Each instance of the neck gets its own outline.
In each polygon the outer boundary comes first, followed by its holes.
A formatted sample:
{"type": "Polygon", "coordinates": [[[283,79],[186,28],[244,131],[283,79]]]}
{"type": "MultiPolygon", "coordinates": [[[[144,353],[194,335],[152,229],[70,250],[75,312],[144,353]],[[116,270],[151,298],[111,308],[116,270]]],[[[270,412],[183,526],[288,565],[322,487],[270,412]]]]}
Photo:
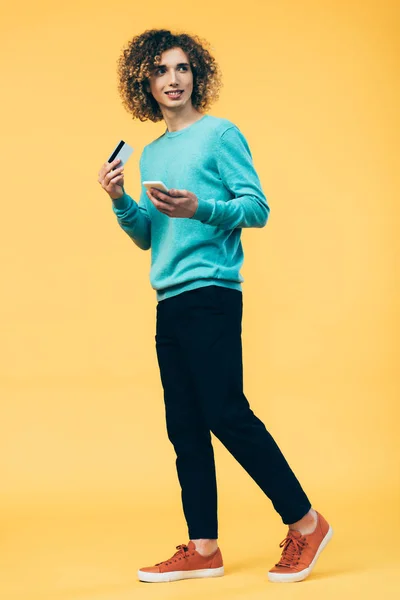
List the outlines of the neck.
{"type": "Polygon", "coordinates": [[[163,108],[162,112],[163,114],[163,118],[167,126],[169,132],[177,131],[184,128],[198,120],[204,116],[203,113],[201,113],[191,105],[185,106],[179,111],[168,109],[163,108]]]}

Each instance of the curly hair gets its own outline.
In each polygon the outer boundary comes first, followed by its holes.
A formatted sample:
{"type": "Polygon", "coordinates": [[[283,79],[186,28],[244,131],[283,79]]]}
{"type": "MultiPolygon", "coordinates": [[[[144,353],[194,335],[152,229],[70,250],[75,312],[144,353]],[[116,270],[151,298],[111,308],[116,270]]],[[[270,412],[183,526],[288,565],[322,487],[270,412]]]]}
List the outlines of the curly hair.
{"type": "Polygon", "coordinates": [[[151,120],[157,122],[163,119],[162,113],[158,104],[151,93],[147,90],[148,80],[153,70],[161,62],[161,54],[168,49],[179,47],[188,55],[193,77],[193,89],[191,97],[192,104],[200,113],[208,110],[209,106],[219,98],[219,91],[222,85],[220,69],[214,58],[208,50],[209,43],[195,35],[189,35],[185,33],[173,34],[167,29],[150,29],[134,37],[124,48],[117,62],[118,90],[122,99],[122,104],[132,116],[133,119],[137,118],[141,121],[151,120]]]}

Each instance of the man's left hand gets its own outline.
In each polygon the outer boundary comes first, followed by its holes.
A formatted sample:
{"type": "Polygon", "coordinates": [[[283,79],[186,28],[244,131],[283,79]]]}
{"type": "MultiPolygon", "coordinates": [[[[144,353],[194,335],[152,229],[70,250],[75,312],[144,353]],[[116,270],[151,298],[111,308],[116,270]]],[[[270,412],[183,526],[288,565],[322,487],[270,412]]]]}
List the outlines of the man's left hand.
{"type": "Polygon", "coordinates": [[[155,188],[151,188],[146,193],[158,211],[170,217],[181,218],[191,218],[196,212],[198,205],[198,199],[195,194],[187,190],[180,190],[174,189],[168,190],[168,194],[161,191],[155,188]]]}

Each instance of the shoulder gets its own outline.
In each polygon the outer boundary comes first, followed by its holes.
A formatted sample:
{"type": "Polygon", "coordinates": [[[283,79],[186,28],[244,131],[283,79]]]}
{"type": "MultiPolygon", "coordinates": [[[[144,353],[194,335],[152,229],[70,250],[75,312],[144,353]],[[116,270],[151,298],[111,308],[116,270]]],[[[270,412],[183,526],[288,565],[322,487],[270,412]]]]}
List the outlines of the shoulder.
{"type": "Polygon", "coordinates": [[[208,115],[208,124],[209,128],[213,130],[216,136],[221,137],[225,134],[226,131],[230,130],[239,131],[239,129],[235,123],[228,119],[211,115],[208,115]]]}
{"type": "Polygon", "coordinates": [[[245,136],[237,124],[226,118],[212,117],[214,121],[214,129],[215,135],[214,140],[220,151],[225,150],[232,152],[243,151],[243,147],[248,152],[250,152],[249,144],[245,136]]]}
{"type": "Polygon", "coordinates": [[[159,136],[159,137],[144,145],[142,151],[141,155],[140,160],[141,163],[147,160],[151,160],[152,152],[152,151],[156,151],[160,143],[163,136],[163,134],[159,136]]]}
{"type": "Polygon", "coordinates": [[[230,153],[242,152],[244,147],[246,152],[250,151],[247,140],[236,123],[226,118],[209,115],[204,127],[208,129],[207,137],[216,152],[219,153],[228,151],[230,153]]]}
{"type": "Polygon", "coordinates": [[[237,124],[228,119],[222,118],[218,118],[215,124],[215,131],[216,135],[215,140],[218,153],[241,154],[246,153],[251,155],[251,152],[247,138],[243,133],[237,124]]]}
{"type": "Polygon", "coordinates": [[[143,147],[143,154],[146,150],[147,149],[151,149],[157,146],[159,142],[163,136],[163,134],[157,138],[153,140],[147,144],[143,147]]]}

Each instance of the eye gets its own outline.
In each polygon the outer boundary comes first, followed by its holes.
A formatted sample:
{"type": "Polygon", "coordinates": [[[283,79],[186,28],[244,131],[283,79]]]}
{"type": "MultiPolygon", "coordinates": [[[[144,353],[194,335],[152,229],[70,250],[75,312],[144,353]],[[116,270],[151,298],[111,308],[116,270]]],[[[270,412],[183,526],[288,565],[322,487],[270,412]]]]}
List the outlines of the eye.
{"type": "MultiPolygon", "coordinates": [[[[156,69],[155,74],[157,75],[159,74],[163,74],[165,71],[165,67],[160,67],[156,69]]],[[[184,71],[188,71],[188,67],[184,65],[181,65],[179,68],[179,69],[183,69],[184,71]]]]}

